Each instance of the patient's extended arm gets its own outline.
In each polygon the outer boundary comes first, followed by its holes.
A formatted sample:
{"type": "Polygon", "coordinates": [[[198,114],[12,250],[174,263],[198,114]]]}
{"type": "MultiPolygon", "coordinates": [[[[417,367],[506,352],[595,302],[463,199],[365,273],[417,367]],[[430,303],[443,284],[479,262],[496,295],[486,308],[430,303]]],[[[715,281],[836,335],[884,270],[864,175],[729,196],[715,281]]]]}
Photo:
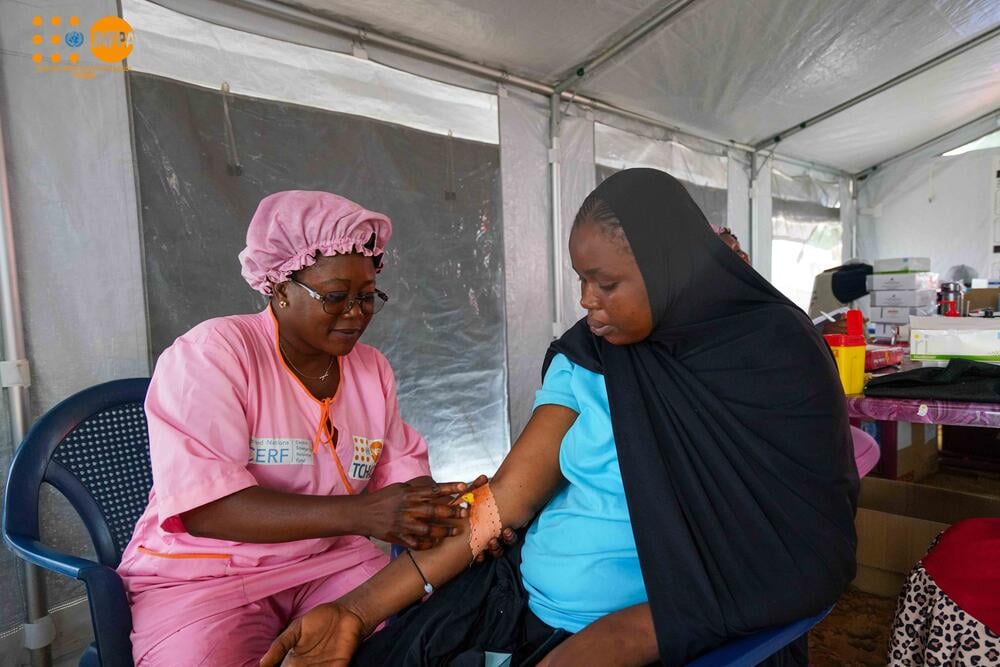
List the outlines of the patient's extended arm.
{"type": "MultiPolygon", "coordinates": [[[[409,558],[399,558],[367,582],[334,603],[320,606],[294,622],[279,636],[261,662],[266,667],[278,665],[285,658],[284,665],[291,667],[311,665],[347,665],[361,639],[388,618],[424,596],[424,581],[409,558]]],[[[528,523],[555,493],[564,481],[559,468],[559,450],[563,438],[577,417],[577,413],[561,405],[539,406],[489,485],[503,526],[520,527],[528,523]]],[[[470,547],[470,519],[455,519],[460,532],[455,536],[445,539],[435,548],[411,554],[423,574],[434,587],[444,584],[468,566],[474,555],[470,547]]]]}

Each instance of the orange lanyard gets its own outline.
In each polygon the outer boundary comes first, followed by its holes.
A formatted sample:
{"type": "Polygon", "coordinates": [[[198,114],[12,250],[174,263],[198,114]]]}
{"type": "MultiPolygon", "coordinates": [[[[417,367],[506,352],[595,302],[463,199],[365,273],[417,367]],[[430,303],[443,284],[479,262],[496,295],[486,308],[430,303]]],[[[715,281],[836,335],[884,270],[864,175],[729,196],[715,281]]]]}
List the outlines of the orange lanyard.
{"type": "Polygon", "coordinates": [[[348,494],[353,495],[354,491],[346,475],[341,462],[335,448],[333,424],[332,416],[330,412],[330,406],[333,401],[332,397],[321,401],[321,411],[319,423],[312,447],[313,455],[317,454],[320,447],[323,443],[324,437],[329,450],[348,494]]]}

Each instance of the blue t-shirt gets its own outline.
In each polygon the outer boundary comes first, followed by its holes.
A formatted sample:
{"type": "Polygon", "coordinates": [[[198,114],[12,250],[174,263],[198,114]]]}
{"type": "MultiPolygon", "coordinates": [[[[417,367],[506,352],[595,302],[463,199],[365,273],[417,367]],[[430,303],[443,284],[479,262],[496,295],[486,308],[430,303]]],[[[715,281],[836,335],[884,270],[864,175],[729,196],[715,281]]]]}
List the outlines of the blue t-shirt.
{"type": "Polygon", "coordinates": [[[553,359],[535,401],[535,407],[547,404],[563,405],[579,414],[561,444],[559,459],[562,473],[568,483],[543,509],[528,531],[523,545],[521,571],[523,582],[529,594],[529,608],[549,626],[577,632],[607,614],[648,601],[630,522],[612,428],[605,378],[574,364],[561,353],[553,359]]]}

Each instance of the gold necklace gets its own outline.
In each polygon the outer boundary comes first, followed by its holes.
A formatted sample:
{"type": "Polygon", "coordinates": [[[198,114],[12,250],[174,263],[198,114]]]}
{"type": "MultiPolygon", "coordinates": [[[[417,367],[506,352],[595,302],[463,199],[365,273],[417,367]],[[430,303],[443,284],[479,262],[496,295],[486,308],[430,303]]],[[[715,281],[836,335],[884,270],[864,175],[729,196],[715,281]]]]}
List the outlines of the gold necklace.
{"type": "Polygon", "coordinates": [[[318,377],[306,375],[297,368],[291,360],[289,356],[284,350],[282,343],[279,338],[279,348],[284,358],[296,373],[303,378],[314,380],[324,381],[329,377],[335,357],[334,355],[331,355],[329,364],[324,373],[318,377]]]}

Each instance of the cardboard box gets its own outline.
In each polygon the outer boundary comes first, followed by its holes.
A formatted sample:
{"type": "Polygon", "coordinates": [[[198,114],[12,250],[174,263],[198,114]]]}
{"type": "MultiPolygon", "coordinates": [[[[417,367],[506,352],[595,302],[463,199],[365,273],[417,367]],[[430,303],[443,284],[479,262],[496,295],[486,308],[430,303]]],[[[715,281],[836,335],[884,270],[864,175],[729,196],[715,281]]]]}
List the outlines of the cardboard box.
{"type": "Polygon", "coordinates": [[[906,481],[919,481],[938,471],[938,430],[937,425],[889,421],[861,421],[857,425],[876,440],[881,450],[877,471],[880,476],[890,479],[906,481]]]}
{"type": "Polygon", "coordinates": [[[972,289],[967,291],[964,296],[964,299],[967,304],[970,311],[979,310],[986,308],[991,308],[995,310],[1000,310],[998,302],[1000,299],[1000,288],[986,288],[984,289],[972,289]]]}
{"type": "Polygon", "coordinates": [[[875,274],[867,276],[866,282],[869,291],[876,291],[895,290],[899,291],[926,290],[937,290],[939,286],[939,278],[937,273],[921,272],[919,273],[909,273],[875,274]]]}
{"type": "Polygon", "coordinates": [[[930,271],[930,258],[922,257],[905,257],[900,258],[876,259],[874,263],[874,273],[878,274],[889,273],[899,273],[926,272],[930,271]]]}
{"type": "Polygon", "coordinates": [[[962,519],[977,517],[994,517],[1000,515],[1000,499],[904,482],[869,477],[862,480],[858,511],[855,523],[858,535],[858,573],[854,583],[860,589],[874,594],[891,597],[898,594],[908,573],[926,553],[935,537],[950,525],[962,519]]]}
{"type": "Polygon", "coordinates": [[[959,358],[988,362],[1000,362],[1000,318],[942,317],[919,317],[915,316],[910,319],[911,333],[910,337],[911,359],[918,361],[929,361],[959,358]]]}
{"type": "Polygon", "coordinates": [[[932,316],[936,314],[936,306],[931,306],[919,308],[913,307],[891,307],[887,306],[883,307],[872,308],[872,314],[871,321],[884,324],[909,324],[909,318],[912,316],[932,316]]]}
{"type": "Polygon", "coordinates": [[[871,293],[873,306],[906,307],[912,307],[925,308],[935,303],[937,299],[937,292],[933,290],[896,290],[892,291],[875,291],[871,293]]]}

